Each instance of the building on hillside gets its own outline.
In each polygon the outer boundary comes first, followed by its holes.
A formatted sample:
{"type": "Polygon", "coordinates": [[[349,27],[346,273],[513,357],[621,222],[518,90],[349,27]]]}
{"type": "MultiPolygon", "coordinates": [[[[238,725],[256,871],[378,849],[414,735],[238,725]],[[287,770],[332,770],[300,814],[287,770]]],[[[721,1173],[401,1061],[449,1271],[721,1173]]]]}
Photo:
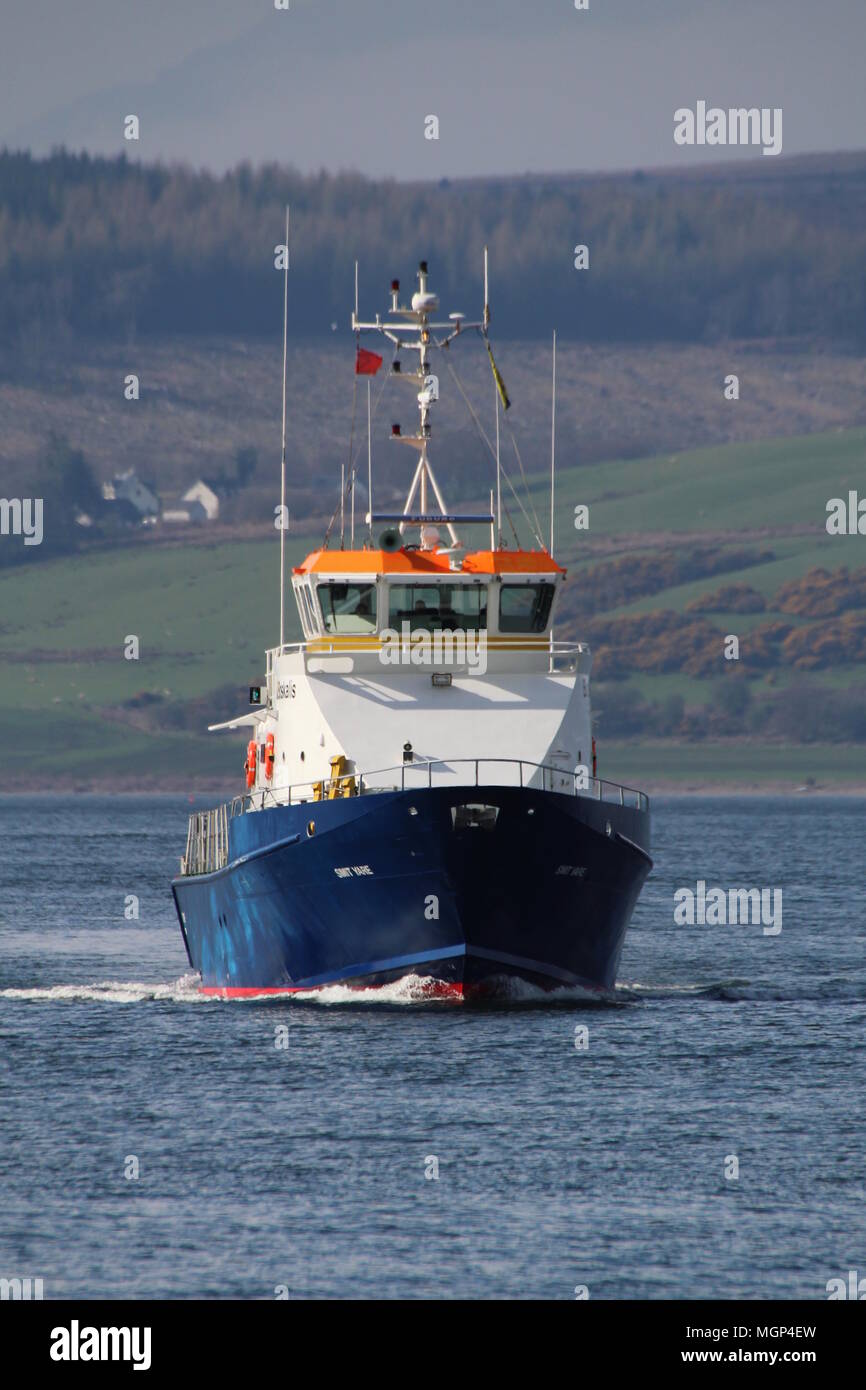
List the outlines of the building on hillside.
{"type": "Polygon", "coordinates": [[[184,493],[181,500],[183,504],[198,503],[204,510],[207,519],[211,521],[218,519],[220,507],[220,499],[214,487],[204,480],[200,478],[184,493]]]}
{"type": "Polygon", "coordinates": [[[139,520],[155,520],[160,511],[160,502],[155,487],[150,483],[139,478],[134,469],[131,468],[122,473],[116,474],[111,482],[102,484],[103,499],[108,502],[127,502],[134,508],[139,520]]]}
{"type": "Polygon", "coordinates": [[[188,500],[182,499],[180,503],[163,509],[161,516],[162,521],[167,524],[200,524],[209,520],[208,514],[202,502],[196,499],[188,500]]]}

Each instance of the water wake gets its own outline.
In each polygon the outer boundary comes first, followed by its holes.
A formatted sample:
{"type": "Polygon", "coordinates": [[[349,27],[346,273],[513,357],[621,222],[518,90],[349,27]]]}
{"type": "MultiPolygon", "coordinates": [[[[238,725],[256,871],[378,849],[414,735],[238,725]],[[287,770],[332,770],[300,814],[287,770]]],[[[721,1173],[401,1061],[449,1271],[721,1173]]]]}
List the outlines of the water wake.
{"type": "Polygon", "coordinates": [[[169,982],[105,981],[26,988],[0,988],[0,999],[46,1003],[75,1003],[133,1004],[150,1002],[184,1004],[313,1006],[329,1008],[426,1006],[513,1007],[622,1006],[632,1004],[690,1000],[729,1003],[758,1002],[866,1002],[866,976],[838,976],[809,979],[796,983],[735,978],[701,983],[664,983],[622,982],[612,991],[593,991],[567,985],[550,991],[514,978],[500,981],[493,995],[463,1001],[441,993],[440,982],[431,977],[411,975],[390,983],[371,987],[354,987],[342,984],[324,986],[296,993],[253,994],[227,999],[201,993],[199,975],[190,973],[169,982]]]}
{"type": "Polygon", "coordinates": [[[125,1004],[156,1001],[161,1002],[196,1003],[208,1002],[200,992],[198,974],[188,974],[172,982],[160,983],[148,983],[132,981],[108,981],[29,988],[8,988],[0,990],[0,998],[37,1002],[96,1002],[125,1004]]]}

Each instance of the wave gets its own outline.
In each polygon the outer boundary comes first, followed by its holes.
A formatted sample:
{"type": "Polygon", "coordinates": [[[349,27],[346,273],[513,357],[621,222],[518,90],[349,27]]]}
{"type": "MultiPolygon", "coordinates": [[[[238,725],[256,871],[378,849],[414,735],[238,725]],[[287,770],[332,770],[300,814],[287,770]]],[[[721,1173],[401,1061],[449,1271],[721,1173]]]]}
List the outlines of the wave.
{"type": "Polygon", "coordinates": [[[616,995],[648,1002],[691,998],[730,1003],[751,1002],[854,1002],[866,1002],[866,976],[847,976],[817,977],[783,980],[774,979],[759,980],[735,979],[689,984],[644,984],[637,982],[623,982],[617,986],[616,995]]]}
{"type": "Polygon", "coordinates": [[[0,990],[0,998],[37,1002],[96,1002],[125,1004],[155,1001],[159,1002],[200,1003],[209,1001],[199,990],[200,981],[198,974],[188,974],[172,982],[160,983],[148,983],[132,981],[105,981],[86,984],[62,984],[44,987],[24,988],[8,988],[0,990]]]}
{"type": "MultiPolygon", "coordinates": [[[[0,988],[0,998],[31,1002],[77,1002],[130,1004],[146,1002],[160,1002],[229,1005],[311,1005],[321,1007],[356,1007],[453,1006],[461,1002],[451,994],[443,994],[440,981],[432,977],[410,975],[383,985],[359,987],[342,984],[327,985],[291,994],[273,993],[252,994],[229,998],[203,994],[200,989],[200,977],[196,974],[187,974],[172,982],[106,981],[25,988],[0,988]]],[[[571,987],[548,991],[516,979],[507,979],[498,984],[496,996],[476,1002],[495,1006],[615,1002],[613,991],[607,994],[571,987]]]]}
{"type": "MultiPolygon", "coordinates": [[[[254,994],[226,999],[201,993],[199,975],[190,973],[170,982],[106,981],[25,988],[0,988],[0,999],[34,1002],[80,1002],[118,1004],[161,1002],[181,1004],[256,1005],[339,1007],[468,1007],[452,996],[442,994],[439,980],[412,975],[387,984],[369,987],[330,985],[292,994],[254,994]]],[[[600,1006],[604,1007],[691,999],[715,1002],[866,1002],[866,977],[835,976],[797,981],[731,979],[691,983],[666,983],[620,982],[613,991],[593,991],[567,985],[550,991],[514,978],[501,981],[495,995],[468,1001],[469,1008],[600,1006]]]]}

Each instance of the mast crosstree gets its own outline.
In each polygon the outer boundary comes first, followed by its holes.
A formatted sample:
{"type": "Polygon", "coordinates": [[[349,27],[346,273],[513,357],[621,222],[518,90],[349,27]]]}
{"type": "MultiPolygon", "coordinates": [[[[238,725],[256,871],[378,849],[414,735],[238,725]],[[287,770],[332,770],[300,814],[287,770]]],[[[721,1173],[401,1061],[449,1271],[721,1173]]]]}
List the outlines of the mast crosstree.
{"type": "Polygon", "coordinates": [[[392,427],[391,440],[416,448],[419,456],[402,513],[368,511],[365,522],[397,522],[401,535],[406,526],[447,526],[453,547],[460,545],[454,523],[492,523],[492,514],[454,514],[449,512],[430,462],[428,444],[432,434],[430,411],[439,398],[439,381],[430,366],[430,348],[444,349],[466,329],[485,331],[490,317],[486,302],[482,321],[467,323],[462,313],[451,313],[445,323],[432,318],[439,308],[439,297],[428,288],[428,262],[421,260],[417,274],[418,286],[408,306],[400,304],[400,281],[392,280],[390,314],[395,321],[384,321],[379,313],[372,322],[359,318],[357,303],[352,315],[352,330],[357,333],[376,332],[389,340],[398,352],[404,350],[418,353],[418,366],[411,372],[403,371],[398,359],[392,365],[391,376],[416,386],[419,421],[417,433],[404,435],[397,424],[392,427]],[[443,332],[445,336],[438,340],[434,335],[443,332]],[[438,510],[430,508],[433,501],[438,510]]]}

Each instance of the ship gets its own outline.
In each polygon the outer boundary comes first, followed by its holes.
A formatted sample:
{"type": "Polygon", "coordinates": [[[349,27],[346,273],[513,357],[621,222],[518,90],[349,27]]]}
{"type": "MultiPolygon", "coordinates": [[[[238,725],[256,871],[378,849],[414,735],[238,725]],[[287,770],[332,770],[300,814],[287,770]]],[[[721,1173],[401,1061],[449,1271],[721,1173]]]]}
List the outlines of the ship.
{"type": "Polygon", "coordinates": [[[551,532],[548,544],[536,529],[531,548],[504,541],[500,417],[510,403],[491,348],[486,250],[483,312],[473,324],[457,312],[441,318],[425,260],[406,304],[394,279],[385,313],[361,319],[355,267],[355,386],[367,377],[367,506],[355,525],[356,467],[342,467],[338,529],[291,571],[291,585],[304,640],[285,642],[285,556],[287,283],[284,304],[279,644],[266,652],[262,685],[251,687],[249,710],[210,729],[247,731],[243,789],[227,804],[192,814],[173,894],[188,959],[204,993],[224,997],[304,993],[336,986],[368,991],[406,981],[414,997],[471,1000],[575,989],[597,995],[613,990],[630,917],[651,866],[649,801],[644,792],[599,778],[590,702],[591,651],[586,643],[554,639],[554,622],[567,572],[553,556],[554,452],[551,448],[551,532]],[[432,421],[441,386],[433,354],[449,356],[456,340],[480,339],[493,367],[496,418],[496,488],[479,511],[449,511],[431,462],[432,421]],[[392,424],[390,441],[410,450],[415,463],[404,505],[373,509],[371,385],[387,350],[392,356],[383,380],[414,393],[419,418],[412,434],[392,424]],[[362,335],[379,334],[383,354],[361,347],[362,335]]]}

